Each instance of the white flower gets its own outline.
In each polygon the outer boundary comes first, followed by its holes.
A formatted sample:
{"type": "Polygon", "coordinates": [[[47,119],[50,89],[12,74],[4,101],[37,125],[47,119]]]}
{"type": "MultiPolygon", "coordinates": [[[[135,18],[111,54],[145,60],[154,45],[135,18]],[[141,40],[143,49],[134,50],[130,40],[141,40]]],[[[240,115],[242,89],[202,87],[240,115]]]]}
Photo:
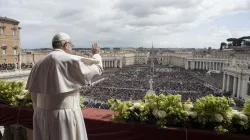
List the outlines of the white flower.
{"type": "Polygon", "coordinates": [[[242,121],[246,123],[248,123],[248,121],[249,121],[247,116],[241,112],[234,110],[233,109],[234,116],[236,119],[240,119],[242,121]]]}
{"type": "Polygon", "coordinates": [[[24,95],[16,95],[16,98],[19,99],[23,99],[24,97],[24,95]]]}
{"type": "Polygon", "coordinates": [[[243,126],[245,125],[245,122],[241,121],[238,123],[243,126]]]}
{"type": "Polygon", "coordinates": [[[230,113],[226,113],[226,115],[227,119],[232,120],[233,116],[233,113],[229,112],[230,113]]]}
{"type": "Polygon", "coordinates": [[[237,110],[232,110],[233,115],[234,114],[236,114],[241,113],[237,110]]]}
{"type": "Polygon", "coordinates": [[[161,118],[161,119],[166,117],[167,115],[165,111],[160,111],[162,110],[158,111],[158,117],[161,118]]]}
{"type": "Polygon", "coordinates": [[[133,105],[135,109],[140,109],[141,105],[139,102],[135,102],[137,103],[133,103],[135,104],[133,105]]]}
{"type": "Polygon", "coordinates": [[[184,104],[184,108],[189,111],[193,108],[193,104],[184,104]]]}
{"type": "Polygon", "coordinates": [[[214,115],[214,120],[215,122],[219,122],[219,123],[223,121],[223,116],[220,114],[218,113],[214,115]]]}
{"type": "Polygon", "coordinates": [[[132,107],[129,107],[129,110],[134,111],[134,106],[130,106],[132,107]]]}
{"type": "Polygon", "coordinates": [[[191,111],[189,113],[188,111],[188,116],[189,116],[194,119],[197,117],[197,112],[191,111]]]}
{"type": "Polygon", "coordinates": [[[158,116],[158,112],[159,110],[158,109],[154,109],[152,113],[157,119],[158,116]]]}
{"type": "Polygon", "coordinates": [[[241,113],[242,114],[239,114],[240,119],[244,122],[247,123],[248,122],[248,118],[245,114],[241,113]]]}

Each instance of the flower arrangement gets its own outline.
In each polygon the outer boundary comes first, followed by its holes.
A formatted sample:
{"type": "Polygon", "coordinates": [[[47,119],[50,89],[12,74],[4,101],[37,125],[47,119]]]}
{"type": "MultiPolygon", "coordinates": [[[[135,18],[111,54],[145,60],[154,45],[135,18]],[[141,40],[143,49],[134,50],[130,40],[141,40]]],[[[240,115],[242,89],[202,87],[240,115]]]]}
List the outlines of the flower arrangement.
{"type": "MultiPolygon", "coordinates": [[[[30,92],[27,90],[25,90],[25,82],[23,81],[20,82],[14,81],[0,80],[0,101],[4,104],[15,107],[32,107],[32,103],[31,96],[30,92]]],[[[82,103],[84,98],[82,97],[84,96],[80,96],[80,103],[82,103]]],[[[82,104],[79,105],[82,107],[84,107],[84,105],[82,104]]]]}
{"type": "Polygon", "coordinates": [[[0,98],[2,103],[12,106],[30,107],[32,107],[31,95],[30,95],[29,91],[25,90],[25,82],[21,82],[11,81],[1,80],[0,83],[0,98]]]}
{"type": "Polygon", "coordinates": [[[194,102],[192,102],[189,100],[183,103],[181,101],[181,95],[163,95],[149,94],[144,97],[144,100],[140,100],[134,103],[130,101],[122,101],[115,99],[109,99],[108,103],[111,107],[112,111],[117,112],[113,115],[113,119],[119,120],[123,120],[129,122],[152,124],[156,125],[160,127],[182,127],[202,129],[215,131],[219,134],[223,134],[231,132],[244,133],[249,134],[250,125],[249,122],[250,103],[250,99],[246,102],[244,108],[242,112],[236,111],[238,110],[233,110],[231,106],[235,104],[233,98],[220,97],[216,97],[212,95],[205,96],[201,98],[194,102]]]}

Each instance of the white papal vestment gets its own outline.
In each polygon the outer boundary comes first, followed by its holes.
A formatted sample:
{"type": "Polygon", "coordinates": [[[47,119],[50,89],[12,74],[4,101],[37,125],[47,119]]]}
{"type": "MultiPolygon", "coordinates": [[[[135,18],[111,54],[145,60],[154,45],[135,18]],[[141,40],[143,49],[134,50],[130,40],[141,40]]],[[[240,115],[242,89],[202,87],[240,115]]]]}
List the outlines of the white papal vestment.
{"type": "Polygon", "coordinates": [[[27,82],[26,89],[32,93],[32,98],[34,110],[33,121],[33,136],[34,140],[87,140],[87,136],[86,129],[80,106],[79,93],[79,88],[87,84],[90,84],[93,76],[101,74],[103,70],[102,65],[102,60],[100,54],[96,54],[92,57],[95,59],[89,59],[78,56],[65,53],[63,50],[58,50],[56,49],[45,57],[36,63],[32,69],[27,82]]]}

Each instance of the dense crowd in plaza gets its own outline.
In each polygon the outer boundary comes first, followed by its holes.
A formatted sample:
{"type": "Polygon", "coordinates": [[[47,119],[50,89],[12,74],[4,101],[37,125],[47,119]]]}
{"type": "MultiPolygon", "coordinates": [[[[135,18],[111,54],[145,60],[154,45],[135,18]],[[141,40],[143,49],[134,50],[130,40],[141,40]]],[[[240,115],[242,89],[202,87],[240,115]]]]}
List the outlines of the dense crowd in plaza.
{"type": "MultiPolygon", "coordinates": [[[[101,105],[106,103],[108,99],[113,98],[124,100],[136,100],[143,99],[150,87],[149,81],[152,77],[153,83],[153,88],[157,95],[162,93],[166,94],[178,94],[182,95],[182,101],[185,101],[189,99],[193,101],[209,94],[218,95],[216,88],[209,87],[209,77],[214,80],[214,82],[222,83],[221,74],[209,76],[205,74],[205,72],[188,71],[182,68],[178,67],[172,67],[164,66],[156,67],[154,71],[154,76],[152,76],[151,70],[149,66],[128,66],[112,74],[104,80],[94,86],[87,87],[80,92],[85,97],[92,100],[84,103],[88,106],[87,102],[91,102],[91,106],[97,108],[102,108],[101,105]],[[100,103],[100,105],[95,105],[100,103]]],[[[219,84],[217,87],[219,88],[219,84]]]]}
{"type": "MultiPolygon", "coordinates": [[[[0,71],[12,70],[19,69],[19,64],[17,63],[2,63],[4,64],[0,64],[0,71]]],[[[32,68],[33,64],[31,63],[29,63],[25,64],[27,63],[22,63],[21,66],[22,69],[25,69],[32,68]]]]}
{"type": "Polygon", "coordinates": [[[0,64],[0,70],[14,70],[15,68],[18,64],[12,63],[8,63],[6,64],[5,62],[4,64],[0,64]]]}
{"type": "Polygon", "coordinates": [[[194,76],[195,77],[205,82],[206,83],[211,85],[216,88],[221,89],[222,89],[223,81],[223,73],[212,73],[209,75],[206,70],[189,70],[188,72],[194,76]]]}

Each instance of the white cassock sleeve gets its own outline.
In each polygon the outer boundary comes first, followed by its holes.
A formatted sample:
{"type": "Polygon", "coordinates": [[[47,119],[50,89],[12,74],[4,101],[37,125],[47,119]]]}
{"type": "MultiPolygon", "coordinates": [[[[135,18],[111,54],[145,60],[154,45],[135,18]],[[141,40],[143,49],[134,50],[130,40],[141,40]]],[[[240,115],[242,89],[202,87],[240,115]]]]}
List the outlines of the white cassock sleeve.
{"type": "Polygon", "coordinates": [[[88,85],[86,84],[91,84],[91,80],[94,76],[99,75],[101,75],[103,71],[102,60],[101,56],[99,54],[95,54],[94,56],[93,54],[93,59],[89,59],[83,58],[74,65],[73,69],[68,70],[69,76],[70,79],[77,84],[81,86],[88,85]]]}

